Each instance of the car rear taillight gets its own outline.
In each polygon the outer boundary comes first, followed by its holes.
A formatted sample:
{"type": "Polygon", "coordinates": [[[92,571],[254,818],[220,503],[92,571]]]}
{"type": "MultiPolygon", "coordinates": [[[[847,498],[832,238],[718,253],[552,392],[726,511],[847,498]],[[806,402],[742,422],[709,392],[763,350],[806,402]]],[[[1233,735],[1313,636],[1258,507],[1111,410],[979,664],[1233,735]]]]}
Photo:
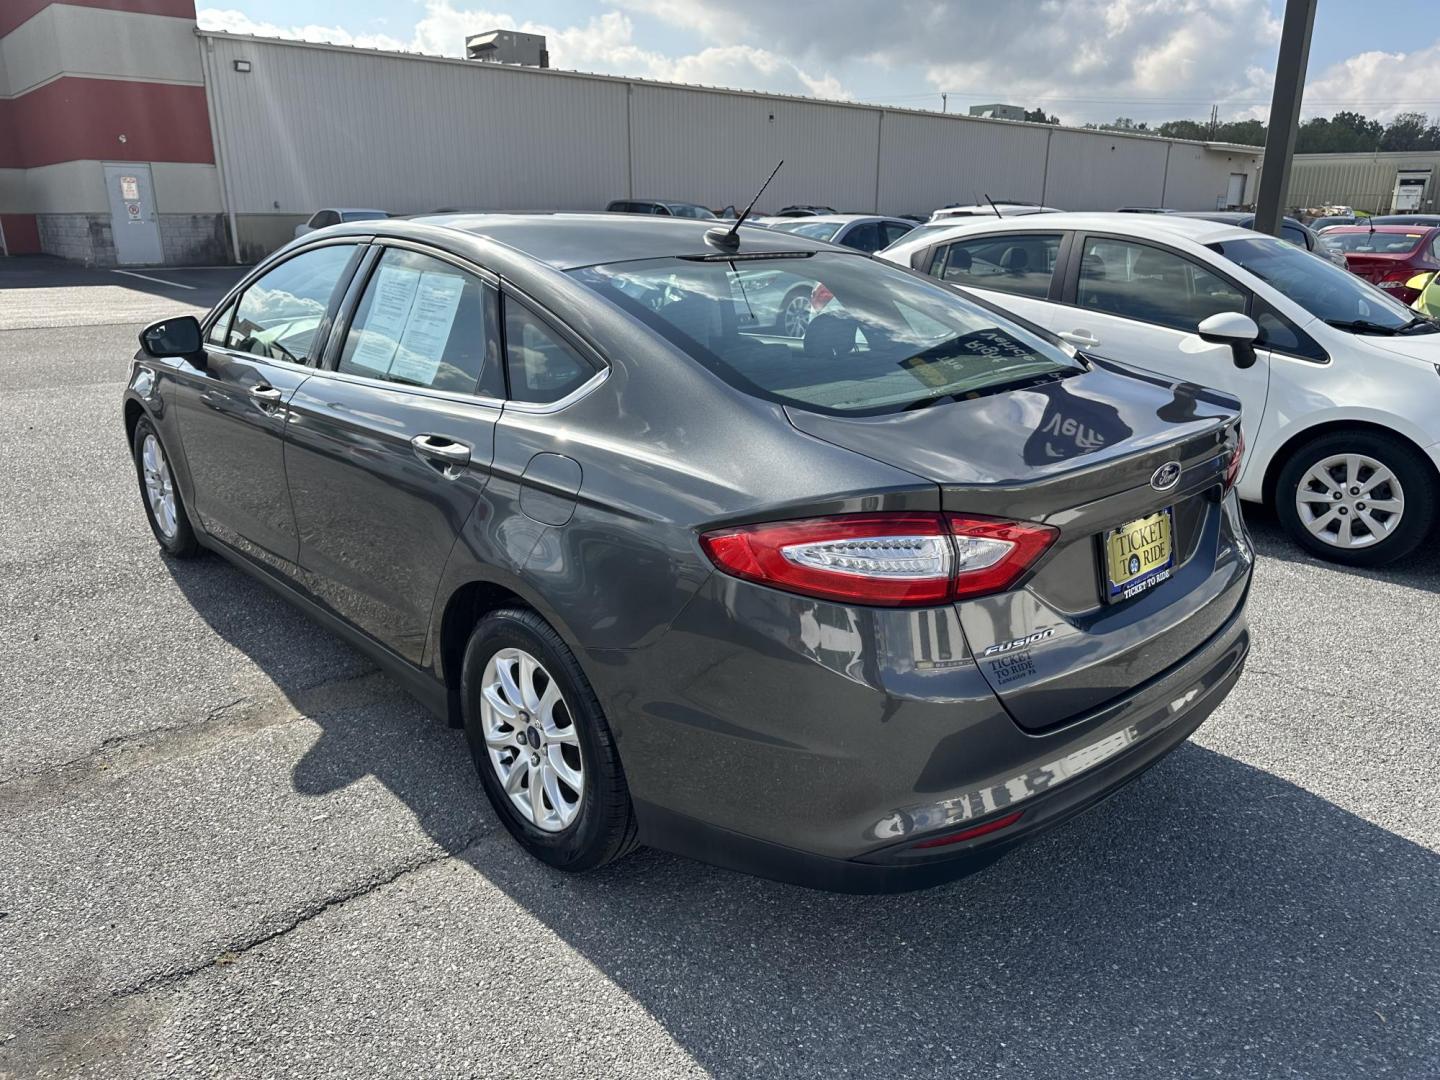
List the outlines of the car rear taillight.
{"type": "Polygon", "coordinates": [[[1058,537],[1058,530],[1050,526],[952,514],[947,516],[957,555],[953,597],[957,599],[974,597],[1008,589],[1031,567],[1058,537]]]}
{"type": "Polygon", "coordinates": [[[1243,463],[1245,442],[1242,428],[1238,423],[1235,432],[1235,445],[1230,459],[1225,468],[1223,491],[1227,493],[1233,489],[1238,481],[1243,463]]]}
{"type": "Polygon", "coordinates": [[[1403,297],[1407,302],[1418,294],[1416,290],[1409,288],[1407,282],[1416,275],[1417,271],[1412,268],[1403,268],[1398,270],[1386,271],[1375,283],[1378,287],[1392,293],[1399,294],[1398,298],[1403,297]]]}
{"type": "Polygon", "coordinates": [[[705,533],[700,542],[713,563],[724,573],[802,595],[877,606],[924,606],[1001,591],[1013,585],[1054,541],[1059,531],[1045,525],[932,513],[852,514],[848,515],[756,525],[705,533]]]}

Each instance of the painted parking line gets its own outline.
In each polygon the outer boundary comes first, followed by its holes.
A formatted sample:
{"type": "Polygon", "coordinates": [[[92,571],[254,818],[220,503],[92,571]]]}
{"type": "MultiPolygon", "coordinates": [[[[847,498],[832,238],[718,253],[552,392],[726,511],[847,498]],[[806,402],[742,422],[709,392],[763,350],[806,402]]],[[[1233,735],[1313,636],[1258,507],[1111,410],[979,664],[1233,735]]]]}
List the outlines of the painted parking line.
{"type": "Polygon", "coordinates": [[[196,286],[188,285],[170,281],[135,272],[119,270],[113,270],[112,272],[123,275],[137,278],[172,287],[195,291],[196,286]]]}

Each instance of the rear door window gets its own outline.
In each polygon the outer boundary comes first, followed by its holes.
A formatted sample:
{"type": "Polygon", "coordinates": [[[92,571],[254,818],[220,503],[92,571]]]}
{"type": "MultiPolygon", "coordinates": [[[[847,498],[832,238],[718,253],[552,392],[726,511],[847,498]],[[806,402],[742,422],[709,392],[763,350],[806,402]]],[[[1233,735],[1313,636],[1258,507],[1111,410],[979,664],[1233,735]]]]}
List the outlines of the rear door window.
{"type": "Polygon", "coordinates": [[[933,275],[951,283],[1040,298],[1048,296],[1061,242],[1061,234],[1016,234],[961,239],[936,248],[929,271],[933,275]]]}
{"type": "Polygon", "coordinates": [[[1223,311],[1245,312],[1248,299],[1243,291],[1191,260],[1161,248],[1114,239],[1090,237],[1083,248],[1076,301],[1080,307],[1193,333],[1202,320],[1223,311]]]}
{"type": "Polygon", "coordinates": [[[850,229],[840,241],[843,245],[862,252],[871,253],[885,245],[879,222],[865,222],[856,225],[850,229]]]}
{"type": "Polygon", "coordinates": [[[476,393],[487,368],[491,369],[489,395],[500,396],[494,384],[499,375],[494,290],[483,280],[446,261],[407,249],[387,248],[375,268],[351,322],[338,365],[338,371],[402,384],[461,393],[476,393]]]}

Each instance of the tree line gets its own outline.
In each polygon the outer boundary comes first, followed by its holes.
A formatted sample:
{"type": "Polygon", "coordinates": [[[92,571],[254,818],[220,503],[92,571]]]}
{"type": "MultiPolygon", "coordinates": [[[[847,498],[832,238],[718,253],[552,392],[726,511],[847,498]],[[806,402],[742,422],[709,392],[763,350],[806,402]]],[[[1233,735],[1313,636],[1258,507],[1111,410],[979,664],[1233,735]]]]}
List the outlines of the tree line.
{"type": "MultiPolygon", "coordinates": [[[[1384,151],[1414,152],[1440,149],[1440,119],[1432,121],[1428,114],[1417,112],[1400,113],[1387,124],[1352,111],[1340,111],[1329,117],[1315,117],[1302,122],[1297,132],[1296,153],[1346,153],[1384,151]]],[[[1264,147],[1267,126],[1259,120],[1212,122],[1189,120],[1167,121],[1154,126],[1124,116],[1109,123],[1085,124],[1088,128],[1142,133],[1187,140],[1227,142],[1242,145],[1264,147]]],[[[1034,110],[1044,122],[1058,122],[1039,110],[1034,110]]]]}

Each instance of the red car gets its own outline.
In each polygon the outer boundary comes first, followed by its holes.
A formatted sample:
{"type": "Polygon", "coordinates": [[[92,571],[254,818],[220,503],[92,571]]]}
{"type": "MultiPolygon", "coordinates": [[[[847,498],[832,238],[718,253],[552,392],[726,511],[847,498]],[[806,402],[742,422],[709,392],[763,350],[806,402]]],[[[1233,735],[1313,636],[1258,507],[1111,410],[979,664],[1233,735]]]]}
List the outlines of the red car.
{"type": "Polygon", "coordinates": [[[1404,304],[1411,305],[1420,293],[1405,284],[1418,274],[1440,270],[1440,227],[1400,225],[1352,225],[1326,228],[1320,235],[1322,245],[1343,253],[1349,270],[1385,290],[1404,304]]]}

